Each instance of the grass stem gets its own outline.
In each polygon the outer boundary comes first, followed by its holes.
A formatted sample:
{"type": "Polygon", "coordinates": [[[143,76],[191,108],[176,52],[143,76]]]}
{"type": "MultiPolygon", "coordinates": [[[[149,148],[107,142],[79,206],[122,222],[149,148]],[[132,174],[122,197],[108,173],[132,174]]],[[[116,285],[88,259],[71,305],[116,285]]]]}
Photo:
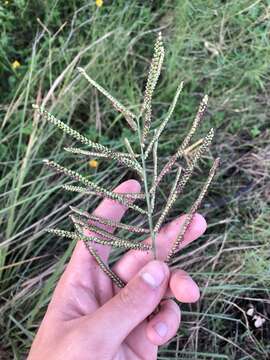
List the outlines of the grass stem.
{"type": "Polygon", "coordinates": [[[151,205],[151,201],[150,194],[148,189],[147,174],[145,159],[145,155],[142,141],[142,137],[140,123],[139,118],[137,118],[137,129],[139,140],[141,153],[142,169],[143,175],[144,187],[145,197],[147,205],[147,211],[148,219],[150,234],[151,234],[152,246],[153,255],[154,259],[157,259],[156,242],[156,235],[154,231],[152,216],[152,212],[153,210],[151,205]]]}

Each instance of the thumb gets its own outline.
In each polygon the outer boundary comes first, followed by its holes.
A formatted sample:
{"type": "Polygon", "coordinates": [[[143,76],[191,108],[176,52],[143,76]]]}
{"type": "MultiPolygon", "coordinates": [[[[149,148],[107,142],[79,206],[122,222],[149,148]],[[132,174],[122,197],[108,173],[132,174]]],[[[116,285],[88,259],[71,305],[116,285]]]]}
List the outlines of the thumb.
{"type": "Polygon", "coordinates": [[[96,339],[98,344],[99,337],[101,337],[105,346],[112,350],[118,347],[132,330],[152,313],[160,302],[167,288],[169,276],[169,268],[165,263],[158,261],[151,261],[141,269],[139,273],[116,295],[112,299],[106,303],[93,314],[89,316],[88,322],[85,318],[87,326],[90,331],[95,329],[95,334],[98,338],[96,339]]]}

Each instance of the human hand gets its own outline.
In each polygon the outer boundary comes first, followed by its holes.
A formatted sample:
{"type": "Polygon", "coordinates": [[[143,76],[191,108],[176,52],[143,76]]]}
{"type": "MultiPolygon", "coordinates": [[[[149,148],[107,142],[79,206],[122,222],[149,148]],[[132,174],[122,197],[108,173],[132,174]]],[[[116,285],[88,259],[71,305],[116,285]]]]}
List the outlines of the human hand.
{"type": "MultiPolygon", "coordinates": [[[[162,300],[162,298],[174,296],[179,301],[185,303],[197,302],[199,295],[198,287],[188,274],[181,270],[170,271],[167,265],[163,262],[183,223],[185,217],[181,216],[163,227],[156,239],[158,261],[153,261],[153,253],[130,250],[116,263],[113,269],[127,285],[122,289],[117,288],[98,266],[95,260],[89,253],[82,241],[77,243],[70,261],[59,281],[40,327],[32,345],[28,360],[58,359],[73,360],[93,359],[98,360],[120,359],[131,360],[151,360],[157,358],[158,345],[162,345],[175,335],[180,323],[180,308],[172,299],[162,300]],[[158,313],[151,315],[160,303],[161,305],[158,313]]],[[[95,215],[114,220],[119,221],[126,211],[126,207],[112,200],[104,199],[94,212],[95,215]]],[[[183,247],[203,234],[206,228],[206,223],[203,217],[196,214],[186,233],[181,247],[183,247]]],[[[128,180],[117,187],[115,191],[121,193],[140,192],[140,184],[134,180],[128,180]]],[[[93,245],[103,260],[107,262],[110,251],[110,247],[97,244],[93,245]]],[[[101,226],[108,231],[114,231],[109,226],[101,226]]],[[[152,242],[149,238],[145,242],[152,242]]]]}

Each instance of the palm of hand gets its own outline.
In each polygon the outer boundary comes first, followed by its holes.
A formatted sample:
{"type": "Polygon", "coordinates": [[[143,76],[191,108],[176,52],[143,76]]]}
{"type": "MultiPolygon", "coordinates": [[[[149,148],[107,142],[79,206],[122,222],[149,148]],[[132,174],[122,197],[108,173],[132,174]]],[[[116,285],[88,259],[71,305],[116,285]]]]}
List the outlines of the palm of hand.
{"type": "MultiPolygon", "coordinates": [[[[117,294],[119,290],[112,282],[102,271],[100,268],[94,265],[96,267],[91,269],[91,281],[87,284],[86,282],[83,286],[75,287],[73,300],[70,308],[71,318],[69,319],[81,319],[81,317],[91,314],[95,314],[97,310],[101,308],[106,302],[117,294]],[[75,299],[81,299],[77,301],[77,306],[74,308],[75,299]]],[[[117,352],[113,358],[114,360],[127,359],[129,360],[156,359],[157,350],[157,346],[150,342],[146,334],[147,320],[145,320],[133,330],[119,346],[117,352]]],[[[127,273],[128,271],[124,264],[118,263],[122,273],[127,273]]],[[[127,301],[131,301],[133,299],[126,299],[127,301]]],[[[108,326],[113,326],[113,324],[108,324],[108,326]]],[[[120,318],[118,322],[122,322],[120,318]]]]}
{"type": "MultiPolygon", "coordinates": [[[[37,349],[43,346],[44,359],[48,357],[54,359],[49,349],[54,345],[54,351],[55,359],[100,359],[99,354],[101,348],[102,359],[149,360],[157,358],[157,346],[165,342],[174,335],[179,325],[180,315],[178,306],[171,300],[164,300],[160,312],[149,321],[143,320],[117,344],[112,356],[110,345],[106,356],[106,345],[114,341],[113,337],[117,335],[122,322],[128,320],[123,311],[123,317],[119,319],[119,324],[110,323],[110,317],[105,318],[105,323],[101,323],[101,314],[105,311],[106,305],[119,291],[107,276],[103,273],[81,241],[76,246],[71,259],[55,290],[53,297],[32,348],[29,359],[43,359],[37,349]],[[154,323],[166,316],[171,320],[171,328],[164,340],[158,337],[153,328],[154,323]]],[[[191,286],[191,280],[185,272],[178,270],[171,274],[166,295],[175,297],[181,302],[195,302],[199,295],[197,287],[191,286]]],[[[152,259],[152,254],[131,250],[122,257],[115,265],[113,270],[118,274],[123,281],[129,282],[140,269],[152,259]]],[[[159,260],[163,260],[176,237],[183,219],[180,217],[164,227],[157,238],[157,252],[159,260]]],[[[124,206],[105,198],[95,211],[95,215],[119,221],[127,210],[124,206]]],[[[201,216],[197,215],[187,232],[182,247],[201,235],[206,227],[205,221],[201,216]]],[[[121,184],[115,191],[120,192],[139,192],[139,185],[136,181],[130,180],[121,184]]],[[[135,316],[138,309],[132,303],[132,298],[125,293],[121,297],[123,306],[127,305],[131,310],[130,319],[135,316]]],[[[105,262],[107,261],[110,251],[109,247],[95,244],[96,249],[105,262]]],[[[112,228],[104,227],[112,232],[112,228]]]]}

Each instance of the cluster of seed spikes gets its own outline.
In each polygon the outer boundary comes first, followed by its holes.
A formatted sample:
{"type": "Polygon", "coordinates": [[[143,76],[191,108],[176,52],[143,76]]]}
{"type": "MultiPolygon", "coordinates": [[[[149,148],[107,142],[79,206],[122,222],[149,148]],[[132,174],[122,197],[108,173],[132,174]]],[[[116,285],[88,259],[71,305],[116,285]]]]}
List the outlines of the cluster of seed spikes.
{"type": "MultiPolygon", "coordinates": [[[[126,249],[132,249],[140,251],[153,251],[154,258],[156,258],[156,236],[175,202],[183,192],[185,187],[192,175],[197,163],[203,154],[208,150],[214,135],[213,129],[202,139],[193,144],[190,143],[205,113],[207,106],[208,96],[203,98],[190,130],[179,147],[162,169],[158,170],[158,145],[159,139],[173,113],[183,86],[182,82],[180,83],[167,115],[158,128],[154,130],[151,138],[151,127],[152,97],[161,72],[164,56],[164,49],[161,34],[158,35],[154,49],[154,53],[147,80],[143,103],[139,115],[135,114],[129,110],[89,76],[83,68],[78,69],[82,76],[111,102],[115,109],[121,113],[132,129],[137,132],[141,151],[137,155],[133,150],[128,140],[124,140],[128,152],[118,152],[100,144],[92,141],[53,116],[44,109],[36,105],[32,105],[42,118],[46,120],[85,146],[87,148],[64,148],[68,152],[82,156],[100,158],[105,161],[114,160],[122,165],[135,171],[141,179],[144,185],[144,192],[137,194],[118,194],[99,185],[78,173],[52,161],[46,160],[46,164],[56,172],[65,175],[81,185],[63,185],[64,190],[83,193],[86,195],[91,194],[104,198],[109,198],[122,204],[142,215],[147,216],[148,229],[138,226],[134,226],[93,215],[82,209],[71,207],[72,214],[70,217],[76,230],[72,232],[59,229],[47,229],[52,233],[59,236],[77,240],[82,240],[100,267],[118,287],[122,287],[126,284],[104,263],[93,245],[95,243],[126,249]],[[168,195],[168,199],[155,224],[153,220],[155,211],[155,199],[158,188],[163,179],[174,167],[178,167],[175,178],[168,195]],[[104,229],[104,226],[111,229],[115,228],[129,233],[142,234],[150,234],[152,241],[151,245],[141,242],[127,240],[104,229]],[[188,149],[192,149],[192,156],[185,168],[180,167],[176,162],[187,154],[188,149]],[[146,161],[152,154],[153,169],[151,178],[146,167],[146,161]],[[137,199],[145,202],[146,206],[142,207],[134,204],[137,199]]],[[[178,236],[168,254],[166,262],[170,263],[177,251],[191,222],[205,195],[218,167],[218,159],[216,159],[198,197],[190,208],[184,222],[179,230],[178,236]]]]}

